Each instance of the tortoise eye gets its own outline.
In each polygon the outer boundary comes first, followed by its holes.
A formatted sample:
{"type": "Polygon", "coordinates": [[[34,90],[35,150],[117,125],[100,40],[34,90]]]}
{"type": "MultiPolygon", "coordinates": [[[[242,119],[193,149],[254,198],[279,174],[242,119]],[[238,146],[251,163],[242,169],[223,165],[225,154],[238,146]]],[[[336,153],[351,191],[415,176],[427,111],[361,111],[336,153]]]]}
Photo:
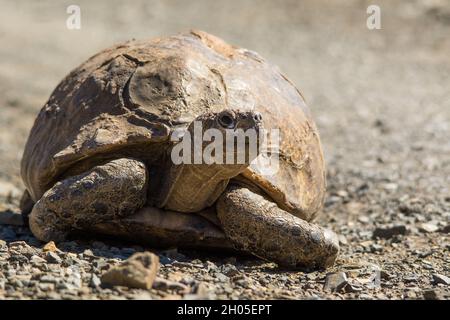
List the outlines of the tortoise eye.
{"type": "Polygon", "coordinates": [[[221,116],[220,114],[219,120],[218,118],[219,123],[222,127],[230,129],[234,128],[235,124],[235,121],[231,115],[227,114],[222,114],[221,116]]]}

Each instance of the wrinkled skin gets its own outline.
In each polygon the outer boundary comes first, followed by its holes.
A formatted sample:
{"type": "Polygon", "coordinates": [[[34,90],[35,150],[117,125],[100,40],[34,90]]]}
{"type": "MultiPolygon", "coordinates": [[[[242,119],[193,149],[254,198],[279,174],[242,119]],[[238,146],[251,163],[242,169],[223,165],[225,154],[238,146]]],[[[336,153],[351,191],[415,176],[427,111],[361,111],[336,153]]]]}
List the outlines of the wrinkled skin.
{"type": "Polygon", "coordinates": [[[74,229],[83,229],[90,225],[101,221],[118,219],[134,212],[145,204],[147,185],[147,171],[144,164],[136,160],[121,158],[94,168],[88,172],[64,180],[58,183],[44,194],[42,198],[35,204],[29,218],[30,228],[36,237],[44,241],[61,241],[74,229]]]}
{"type": "Polygon", "coordinates": [[[307,222],[290,214],[279,208],[276,204],[260,195],[244,187],[230,185],[227,190],[220,198],[217,204],[217,214],[226,234],[238,248],[265,259],[276,262],[281,265],[293,268],[301,267],[305,268],[328,267],[334,263],[339,249],[338,243],[333,234],[316,225],[307,222]]]}

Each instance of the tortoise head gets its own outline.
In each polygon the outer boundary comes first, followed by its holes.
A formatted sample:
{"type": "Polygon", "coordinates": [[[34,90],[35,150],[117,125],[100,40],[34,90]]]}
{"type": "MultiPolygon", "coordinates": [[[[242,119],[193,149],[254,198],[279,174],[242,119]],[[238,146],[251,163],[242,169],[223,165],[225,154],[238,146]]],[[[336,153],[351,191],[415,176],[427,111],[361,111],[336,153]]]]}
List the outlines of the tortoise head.
{"type": "Polygon", "coordinates": [[[172,162],[167,177],[163,182],[163,186],[158,188],[160,194],[157,206],[176,211],[185,212],[195,212],[212,205],[224,190],[230,179],[240,174],[259,154],[260,149],[259,145],[262,141],[262,117],[259,113],[252,111],[243,111],[227,109],[219,112],[208,112],[199,116],[189,125],[188,130],[183,133],[182,139],[171,148],[171,158],[172,162]]]}
{"type": "Polygon", "coordinates": [[[196,158],[193,164],[202,164],[197,160],[201,158],[205,164],[210,164],[230,165],[230,169],[234,166],[238,167],[247,166],[258,156],[263,137],[262,132],[263,127],[261,113],[254,111],[245,111],[226,109],[219,112],[209,112],[201,115],[192,122],[188,129],[191,136],[192,156],[196,158]]]}

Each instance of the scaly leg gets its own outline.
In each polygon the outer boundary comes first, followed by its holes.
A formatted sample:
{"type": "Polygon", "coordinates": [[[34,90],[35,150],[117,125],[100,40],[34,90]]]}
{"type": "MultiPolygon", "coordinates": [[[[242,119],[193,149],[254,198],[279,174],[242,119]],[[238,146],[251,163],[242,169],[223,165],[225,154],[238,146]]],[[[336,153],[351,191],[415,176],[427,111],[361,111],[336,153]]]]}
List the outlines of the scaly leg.
{"type": "Polygon", "coordinates": [[[339,246],[334,233],[303,220],[281,209],[274,203],[245,187],[230,185],[217,202],[217,213],[226,235],[231,239],[237,249],[248,251],[258,257],[289,267],[324,268],[333,264],[339,251],[339,246]]]}
{"type": "Polygon", "coordinates": [[[82,230],[93,224],[130,215],[146,204],[146,198],[148,174],[145,166],[142,162],[132,159],[122,158],[97,166],[85,173],[65,179],[57,183],[43,195],[41,199],[35,204],[29,217],[29,222],[31,230],[36,237],[43,241],[61,241],[73,230],[82,230]]]}

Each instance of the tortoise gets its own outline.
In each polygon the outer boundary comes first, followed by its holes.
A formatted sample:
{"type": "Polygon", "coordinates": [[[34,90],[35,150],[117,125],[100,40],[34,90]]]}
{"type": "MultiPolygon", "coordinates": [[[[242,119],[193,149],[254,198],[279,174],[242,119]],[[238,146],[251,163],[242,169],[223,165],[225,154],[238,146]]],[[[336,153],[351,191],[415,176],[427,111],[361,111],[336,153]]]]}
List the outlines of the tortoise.
{"type": "MultiPolygon", "coordinates": [[[[318,131],[301,94],[287,77],[255,52],[230,45],[219,38],[202,31],[194,30],[184,34],[148,40],[131,40],[100,52],[69,73],[55,89],[37,117],[28,138],[21,163],[21,173],[26,189],[22,200],[22,212],[27,214],[30,230],[41,241],[61,241],[78,233],[111,236],[157,247],[164,246],[242,251],[289,268],[324,268],[334,264],[339,248],[334,232],[311,223],[323,205],[326,186],[324,160],[318,131]],[[262,165],[254,164],[262,154],[261,147],[251,156],[248,145],[244,148],[245,160],[241,163],[174,163],[172,153],[181,140],[174,139],[174,132],[192,133],[195,122],[202,124],[202,134],[208,129],[223,130],[278,130],[280,136],[278,149],[264,155],[268,160],[277,159],[278,171],[267,173],[262,165]]],[[[201,152],[207,146],[201,141],[201,152]]]]}

